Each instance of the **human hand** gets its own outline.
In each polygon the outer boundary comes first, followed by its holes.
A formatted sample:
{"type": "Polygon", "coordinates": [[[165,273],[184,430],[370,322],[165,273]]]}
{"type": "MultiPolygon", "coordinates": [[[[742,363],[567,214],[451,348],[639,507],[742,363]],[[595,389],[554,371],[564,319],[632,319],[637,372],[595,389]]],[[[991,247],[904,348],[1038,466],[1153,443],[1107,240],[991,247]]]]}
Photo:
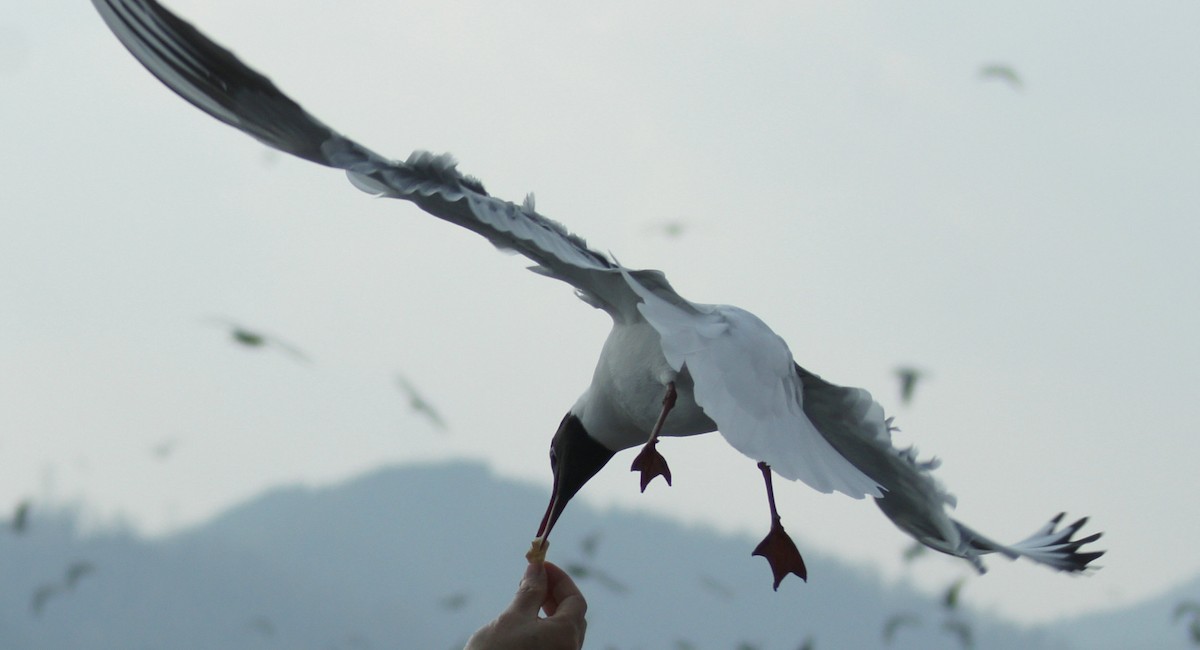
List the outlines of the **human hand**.
{"type": "Polygon", "coordinates": [[[531,562],[527,567],[517,592],[509,606],[494,620],[480,628],[469,640],[464,650],[578,650],[582,648],[586,627],[585,616],[587,605],[583,595],[570,577],[559,567],[549,562],[531,562]],[[538,617],[539,609],[545,612],[545,617],[538,617]]]}

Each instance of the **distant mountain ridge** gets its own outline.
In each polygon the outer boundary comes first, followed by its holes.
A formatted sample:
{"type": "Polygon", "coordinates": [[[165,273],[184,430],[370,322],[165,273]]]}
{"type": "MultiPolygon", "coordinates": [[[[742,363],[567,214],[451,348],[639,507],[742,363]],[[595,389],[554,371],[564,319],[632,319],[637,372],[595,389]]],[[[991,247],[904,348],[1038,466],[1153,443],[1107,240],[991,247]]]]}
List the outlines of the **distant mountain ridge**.
{"type": "MultiPolygon", "coordinates": [[[[163,539],[148,541],[122,531],[82,535],[69,515],[35,517],[24,535],[0,534],[0,649],[88,650],[299,649],[461,648],[468,635],[507,604],[519,578],[533,520],[544,506],[545,489],[501,479],[480,463],[455,462],[385,468],[327,488],[278,488],[230,510],[203,525],[163,539]],[[39,587],[61,581],[64,568],[81,559],[94,567],[71,588],[52,591],[36,614],[31,599],[39,587]]],[[[588,649],[720,649],[795,650],[810,641],[813,648],[961,648],[962,639],[941,626],[951,616],[969,630],[974,648],[1187,648],[1185,628],[1168,621],[1174,598],[1200,594],[1200,579],[1180,591],[1126,610],[1032,629],[964,609],[948,612],[940,602],[905,586],[888,584],[869,571],[811,551],[805,557],[822,568],[820,579],[771,591],[766,564],[748,554],[755,541],[642,514],[596,509],[583,502],[572,505],[555,535],[552,559],[573,569],[590,602],[588,649]],[[898,613],[920,623],[897,625],[889,645],[881,636],[886,621],[898,613]]]]}

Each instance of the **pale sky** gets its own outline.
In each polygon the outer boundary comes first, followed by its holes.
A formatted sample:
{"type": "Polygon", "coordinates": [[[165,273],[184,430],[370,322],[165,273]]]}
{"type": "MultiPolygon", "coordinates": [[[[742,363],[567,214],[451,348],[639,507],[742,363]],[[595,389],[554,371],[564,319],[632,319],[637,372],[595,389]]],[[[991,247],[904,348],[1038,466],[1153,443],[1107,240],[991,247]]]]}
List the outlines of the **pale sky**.
{"type": "MultiPolygon", "coordinates": [[[[1200,391],[1200,224],[1199,3],[1089,3],[660,2],[524,3],[271,0],[174,0],[167,5],[266,74],[317,117],[382,154],[402,158],[416,148],[451,152],[497,196],[517,200],[534,190],[540,209],[630,266],[661,268],[686,298],[749,308],[786,339],[800,364],[836,383],[868,388],[897,420],[901,440],[945,461],[936,474],[960,500],[956,517],[1005,542],[1022,538],[1062,509],[1105,532],[1103,570],[1083,579],[997,558],[971,588],[971,603],[1027,622],[1131,603],[1198,574],[1200,444],[1191,407],[1200,391]],[[901,406],[892,369],[902,363],[929,370],[912,406],[901,406]],[[1009,64],[1024,80],[1021,88],[978,76],[985,64],[1009,64]]],[[[502,474],[549,485],[548,437],[588,382],[608,318],[573,298],[569,287],[524,271],[524,260],[496,253],[485,241],[399,202],[370,199],[336,172],[275,153],[199,112],[161,86],[116,42],[87,0],[43,0],[0,15],[0,118],[5,126],[0,203],[0,510],[26,497],[78,504],[93,522],[122,520],[152,535],[194,524],[275,484],[328,484],[385,463],[463,457],[486,460],[502,474]],[[283,337],[313,358],[305,365],[278,351],[240,348],[206,318],[226,317],[283,337]],[[410,411],[393,378],[402,372],[446,417],[447,433],[410,411]],[[169,458],[155,461],[152,446],[174,440],[169,458]]],[[[770,521],[755,464],[714,435],[662,443],[676,480],[641,494],[622,454],[580,496],[761,537],[770,521]]],[[[822,549],[934,588],[971,570],[964,562],[928,561],[905,570],[898,557],[909,541],[870,504],[777,483],[780,514],[803,548],[822,549]]]]}

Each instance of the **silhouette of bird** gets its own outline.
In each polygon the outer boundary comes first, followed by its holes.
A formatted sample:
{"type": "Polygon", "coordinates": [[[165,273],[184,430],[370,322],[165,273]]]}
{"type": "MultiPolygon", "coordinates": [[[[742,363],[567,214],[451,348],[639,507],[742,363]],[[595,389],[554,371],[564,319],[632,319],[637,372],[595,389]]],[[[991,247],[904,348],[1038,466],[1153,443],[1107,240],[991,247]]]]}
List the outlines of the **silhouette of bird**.
{"type": "Polygon", "coordinates": [[[1192,644],[1200,647],[1200,603],[1193,600],[1184,600],[1177,604],[1174,610],[1173,617],[1173,622],[1178,622],[1186,616],[1190,615],[1191,619],[1188,625],[1189,634],[1192,644]]]}
{"type": "Polygon", "coordinates": [[[439,606],[448,610],[458,610],[462,608],[468,603],[469,595],[463,591],[445,596],[439,600],[439,606]]]}
{"type": "Polygon", "coordinates": [[[902,558],[905,563],[910,563],[925,554],[930,549],[918,541],[913,541],[902,553],[902,558]]]}
{"type": "Polygon", "coordinates": [[[965,650],[969,650],[974,647],[974,634],[970,625],[962,620],[952,619],[943,622],[942,627],[943,630],[955,636],[958,641],[960,646],[965,650]]]}
{"type": "Polygon", "coordinates": [[[596,555],[598,544],[602,536],[601,530],[596,530],[583,537],[580,542],[580,549],[584,556],[590,559],[596,555]]]}
{"type": "Polygon", "coordinates": [[[711,592],[727,600],[732,600],[734,597],[734,590],[726,584],[706,574],[702,574],[699,578],[700,584],[711,592]]]}
{"type": "Polygon", "coordinates": [[[62,588],[57,584],[46,583],[41,585],[36,588],[31,597],[31,610],[34,616],[40,616],[49,600],[57,594],[61,592],[62,588]]]}
{"type": "Polygon", "coordinates": [[[247,622],[247,628],[265,637],[271,637],[275,635],[276,631],[276,626],[270,618],[264,615],[259,615],[247,622]]]}
{"type": "Polygon", "coordinates": [[[951,611],[957,609],[959,602],[962,590],[966,582],[965,578],[962,578],[950,584],[944,593],[942,599],[942,604],[945,609],[951,611]]]}
{"type": "Polygon", "coordinates": [[[676,239],[682,237],[690,227],[684,221],[676,219],[671,219],[649,224],[646,228],[655,233],[663,236],[669,239],[676,239]]]}
{"type": "Polygon", "coordinates": [[[904,627],[914,627],[920,625],[921,620],[917,615],[910,613],[899,613],[891,616],[885,621],[882,630],[882,638],[885,643],[890,645],[894,639],[897,632],[904,627]]]}
{"type": "Polygon", "coordinates": [[[308,362],[312,361],[304,352],[297,347],[276,336],[252,329],[229,319],[214,317],[205,320],[209,322],[221,325],[227,330],[232,340],[243,347],[252,348],[272,347],[284,352],[298,361],[308,362]]]}
{"type": "Polygon", "coordinates": [[[396,380],[399,387],[407,398],[410,409],[426,418],[439,430],[446,431],[448,426],[436,408],[418,392],[413,384],[404,375],[397,375],[396,380]]]}
{"type": "Polygon", "coordinates": [[[911,403],[918,380],[925,375],[923,372],[911,366],[900,366],[895,369],[895,373],[900,383],[900,399],[903,404],[907,404],[911,403]]]}
{"type": "Polygon", "coordinates": [[[156,459],[161,461],[165,460],[172,455],[178,444],[178,441],[174,439],[166,439],[152,445],[149,450],[152,456],[156,459]]]}
{"type": "Polygon", "coordinates": [[[979,73],[979,77],[984,80],[997,80],[1005,83],[1015,90],[1022,90],[1024,85],[1021,78],[1018,74],[1010,65],[998,64],[988,64],[981,66],[979,73]]]}
{"type": "Polygon", "coordinates": [[[1190,614],[1194,617],[1200,617],[1200,602],[1192,600],[1185,600],[1178,603],[1174,609],[1173,620],[1177,622],[1183,617],[1190,614]]]}
{"type": "Polygon", "coordinates": [[[10,526],[14,534],[22,534],[27,530],[29,522],[29,518],[31,507],[31,500],[25,499],[18,503],[14,510],[10,526]]]}
{"type": "Polygon", "coordinates": [[[628,586],[612,577],[612,576],[602,570],[590,565],[579,562],[569,562],[564,565],[563,569],[574,578],[581,580],[594,580],[604,587],[615,593],[625,593],[629,591],[628,586]]]}
{"type": "Polygon", "coordinates": [[[781,523],[772,486],[773,474],[801,481],[822,492],[840,492],[855,498],[875,497],[877,506],[902,530],[935,550],[966,559],[982,572],[981,556],[990,553],[1027,558],[1063,571],[1080,572],[1101,553],[1079,550],[1099,535],[1073,540],[1085,519],[1059,529],[1061,514],[1024,541],[1001,545],[948,516],[953,499],[932,477],[933,463],[917,461],[915,451],[896,449],[882,407],[864,390],[833,385],[797,364],[785,342],[755,315],[734,306],[693,303],[676,293],[661,271],[625,267],[537,211],[531,195],[520,205],[490,196],[479,180],[460,173],[452,157],[416,151],[405,162],[383,157],[321,123],[262,75],[153,0],[92,0],[105,22],[132,54],[163,83],[199,109],[274,148],[318,164],[344,170],[356,187],[373,195],[410,201],[429,214],[482,235],[497,247],[521,253],[533,261],[535,272],[571,284],[584,302],[609,314],[613,325],[599,357],[591,384],[568,411],[551,442],[552,494],[534,539],[543,545],[568,502],[620,450],[642,447],[630,469],[639,472],[642,490],[659,475],[670,485],[672,473],[657,446],[660,437],[688,436],[718,431],[735,448],[756,462],[765,483],[771,529],[752,553],[768,560],[776,589],[787,574],[807,577],[802,557],[781,523]]]}
{"type": "Polygon", "coordinates": [[[65,574],[64,587],[69,590],[74,590],[78,582],[84,577],[94,572],[95,568],[94,564],[86,560],[82,560],[71,563],[68,567],[65,574]]]}
{"type": "Polygon", "coordinates": [[[31,610],[35,616],[40,616],[46,605],[51,598],[67,591],[74,591],[80,580],[95,571],[94,564],[86,560],[77,560],[67,566],[62,582],[44,583],[36,588],[31,597],[31,610]]]}

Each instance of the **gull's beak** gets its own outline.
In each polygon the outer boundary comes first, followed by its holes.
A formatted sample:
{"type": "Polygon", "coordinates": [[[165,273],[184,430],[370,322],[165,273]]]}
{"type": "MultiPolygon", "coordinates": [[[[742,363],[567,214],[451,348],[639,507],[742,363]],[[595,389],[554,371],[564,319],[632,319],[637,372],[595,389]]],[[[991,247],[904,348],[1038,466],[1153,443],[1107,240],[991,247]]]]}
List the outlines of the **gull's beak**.
{"type": "Polygon", "coordinates": [[[545,540],[570,500],[612,457],[614,453],[595,440],[587,433],[578,417],[569,412],[562,422],[552,441],[550,452],[550,461],[554,477],[551,498],[538,529],[537,538],[545,540]]]}
{"type": "Polygon", "coordinates": [[[556,471],[555,474],[551,497],[545,513],[539,526],[536,538],[544,540],[548,537],[549,533],[564,509],[569,499],[564,499],[560,498],[559,487],[560,483],[556,471]]]}

